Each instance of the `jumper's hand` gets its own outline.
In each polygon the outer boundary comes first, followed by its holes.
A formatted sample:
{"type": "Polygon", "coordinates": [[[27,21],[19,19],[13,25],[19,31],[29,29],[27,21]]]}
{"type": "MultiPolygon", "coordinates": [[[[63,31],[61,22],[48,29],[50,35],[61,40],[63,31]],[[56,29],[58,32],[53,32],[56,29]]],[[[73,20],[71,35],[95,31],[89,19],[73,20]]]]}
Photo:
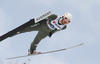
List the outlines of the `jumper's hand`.
{"type": "Polygon", "coordinates": [[[49,36],[49,39],[52,35],[51,31],[48,36],[49,36]]]}

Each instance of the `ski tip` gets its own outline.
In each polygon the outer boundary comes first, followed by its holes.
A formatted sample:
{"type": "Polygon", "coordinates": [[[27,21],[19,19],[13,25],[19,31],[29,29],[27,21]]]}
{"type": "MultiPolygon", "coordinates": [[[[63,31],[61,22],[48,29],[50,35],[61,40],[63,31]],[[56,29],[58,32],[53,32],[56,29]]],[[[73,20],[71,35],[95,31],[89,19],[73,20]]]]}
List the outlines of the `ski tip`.
{"type": "Polygon", "coordinates": [[[85,44],[83,43],[79,44],[81,45],[85,44]]]}

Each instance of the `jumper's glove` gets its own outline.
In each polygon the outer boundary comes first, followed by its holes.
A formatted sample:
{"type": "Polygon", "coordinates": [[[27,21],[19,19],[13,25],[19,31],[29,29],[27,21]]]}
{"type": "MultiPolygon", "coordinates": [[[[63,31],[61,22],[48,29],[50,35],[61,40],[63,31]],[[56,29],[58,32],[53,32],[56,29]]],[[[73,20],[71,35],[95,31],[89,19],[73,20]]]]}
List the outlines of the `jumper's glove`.
{"type": "Polygon", "coordinates": [[[48,36],[49,36],[49,39],[52,35],[51,31],[48,36]]]}

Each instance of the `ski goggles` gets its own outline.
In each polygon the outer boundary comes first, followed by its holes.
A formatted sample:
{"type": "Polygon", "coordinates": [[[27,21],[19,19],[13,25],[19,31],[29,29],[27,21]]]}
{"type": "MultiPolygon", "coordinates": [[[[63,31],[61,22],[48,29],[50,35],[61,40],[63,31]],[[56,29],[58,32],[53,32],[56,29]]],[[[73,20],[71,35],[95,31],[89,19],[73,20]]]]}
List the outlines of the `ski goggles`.
{"type": "Polygon", "coordinates": [[[65,17],[64,20],[66,23],[70,23],[70,20],[69,22],[68,18],[65,17]]]}

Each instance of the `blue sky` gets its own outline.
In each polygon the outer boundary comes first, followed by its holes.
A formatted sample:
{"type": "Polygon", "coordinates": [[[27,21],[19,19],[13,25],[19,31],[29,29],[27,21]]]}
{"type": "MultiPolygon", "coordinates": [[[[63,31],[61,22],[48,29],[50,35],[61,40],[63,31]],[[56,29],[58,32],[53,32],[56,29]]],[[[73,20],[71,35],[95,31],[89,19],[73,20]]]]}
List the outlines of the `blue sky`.
{"type": "MultiPolygon", "coordinates": [[[[68,50],[61,52],[54,53],[50,54],[35,56],[25,58],[17,59],[13,60],[15,61],[23,62],[29,59],[31,60],[30,64],[34,63],[37,64],[56,64],[54,63],[61,64],[98,64],[100,63],[99,58],[100,60],[99,54],[100,54],[99,50],[100,46],[100,33],[100,12],[99,14],[100,8],[100,1],[98,0],[81,0],[83,1],[77,0],[69,0],[71,1],[63,0],[24,0],[9,0],[7,1],[3,0],[1,1],[0,2],[0,35],[2,35],[15,28],[21,25],[26,22],[32,18],[36,17],[40,15],[45,12],[49,11],[49,9],[53,13],[58,15],[61,16],[65,13],[68,12],[72,14],[73,18],[71,23],[69,24],[68,25],[67,29],[56,33],[50,38],[47,37],[40,42],[37,48],[38,51],[43,51],[41,52],[48,51],[63,48],[69,47],[75,45],[82,43],[84,43],[84,45],[83,46],[68,50]]],[[[27,54],[27,50],[29,49],[31,43],[35,37],[37,33],[38,32],[29,32],[31,33],[27,33],[15,36],[11,38],[9,38],[1,42],[0,43],[0,59],[4,60],[5,62],[9,62],[6,60],[3,59],[9,57],[24,55],[27,54]]],[[[13,61],[12,60],[8,60],[11,61],[13,61]]]]}

